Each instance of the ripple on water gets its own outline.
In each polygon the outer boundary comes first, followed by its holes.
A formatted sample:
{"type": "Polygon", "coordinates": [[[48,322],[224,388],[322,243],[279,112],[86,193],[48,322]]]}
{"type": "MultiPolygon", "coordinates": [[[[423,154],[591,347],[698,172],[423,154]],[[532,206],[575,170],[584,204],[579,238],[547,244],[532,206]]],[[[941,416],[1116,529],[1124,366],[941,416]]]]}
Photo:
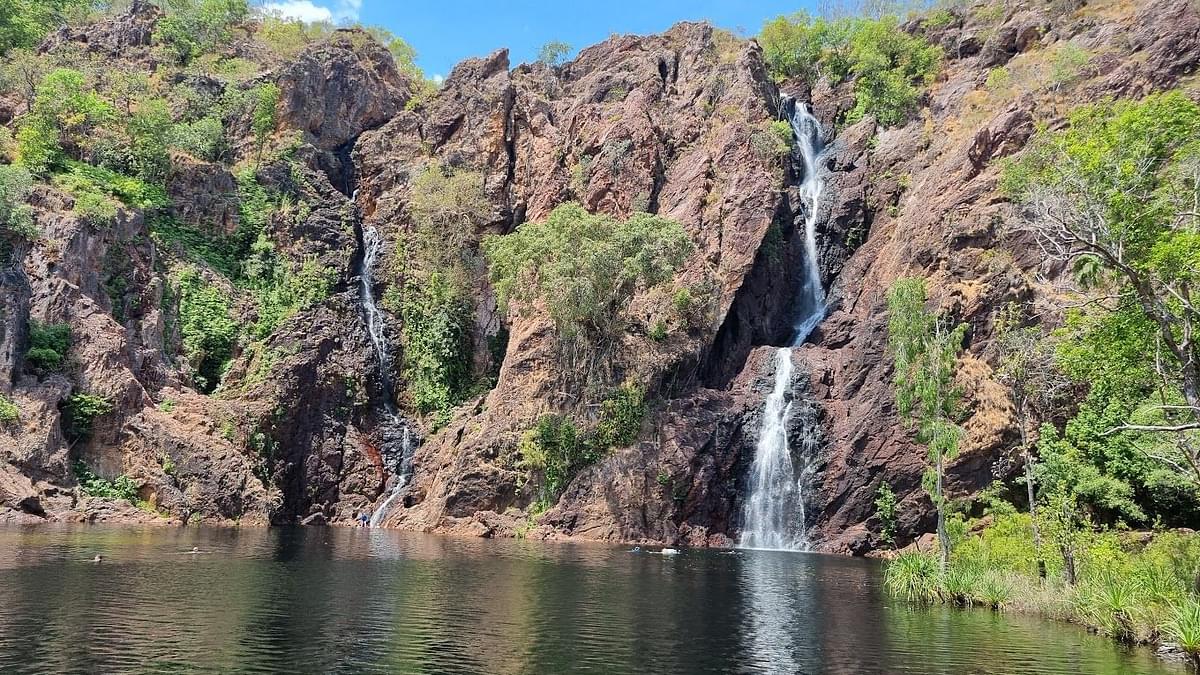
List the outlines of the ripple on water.
{"type": "Polygon", "coordinates": [[[1127,651],[1073,627],[991,612],[911,607],[882,597],[877,563],[821,555],[750,551],[735,555],[693,551],[674,558],[635,554],[611,546],[458,539],[354,529],[132,529],[97,527],[0,529],[0,673],[130,672],[669,673],[1176,673],[1144,650],[1127,651]],[[89,562],[99,552],[106,562],[89,562]]]}

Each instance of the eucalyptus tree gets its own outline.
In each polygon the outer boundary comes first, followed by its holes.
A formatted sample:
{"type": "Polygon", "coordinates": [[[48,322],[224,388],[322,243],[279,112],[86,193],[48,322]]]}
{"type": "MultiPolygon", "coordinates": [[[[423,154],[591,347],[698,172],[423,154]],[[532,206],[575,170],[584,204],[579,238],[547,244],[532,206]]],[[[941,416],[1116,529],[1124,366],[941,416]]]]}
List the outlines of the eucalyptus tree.
{"type": "Polygon", "coordinates": [[[1200,486],[1200,347],[1200,307],[1194,298],[1200,267],[1200,106],[1179,92],[1169,92],[1134,101],[1107,102],[1081,107],[1070,116],[1065,130],[1039,130],[1022,159],[1006,167],[1002,186],[1020,207],[1020,229],[1032,235],[1049,262],[1089,270],[1101,290],[1088,302],[1096,330],[1114,332],[1127,342],[1139,337],[1147,345],[1139,354],[1158,378],[1158,389],[1136,406],[1128,419],[1106,430],[1105,435],[1132,433],[1173,436],[1170,452],[1156,448],[1145,453],[1200,486]]]}
{"type": "Polygon", "coordinates": [[[961,352],[966,330],[966,324],[955,325],[948,318],[926,309],[925,279],[912,277],[897,280],[888,294],[889,348],[895,363],[894,383],[898,409],[920,442],[927,446],[930,471],[926,473],[924,483],[937,511],[937,535],[939,542],[941,568],[944,573],[948,563],[950,544],[946,528],[944,478],[946,462],[957,455],[963,429],[957,422],[961,393],[954,383],[958,357],[961,352]]]}
{"type": "Polygon", "coordinates": [[[998,310],[995,325],[995,346],[998,356],[997,379],[1007,388],[1016,418],[1019,434],[1018,451],[1022,460],[1039,576],[1045,578],[1046,566],[1042,548],[1042,538],[1038,516],[1038,497],[1036,487],[1034,450],[1036,446],[1041,424],[1048,420],[1051,411],[1070,386],[1070,381],[1056,364],[1055,341],[1052,336],[1046,335],[1040,326],[1024,326],[1025,313],[1020,305],[1010,302],[998,310]]]}

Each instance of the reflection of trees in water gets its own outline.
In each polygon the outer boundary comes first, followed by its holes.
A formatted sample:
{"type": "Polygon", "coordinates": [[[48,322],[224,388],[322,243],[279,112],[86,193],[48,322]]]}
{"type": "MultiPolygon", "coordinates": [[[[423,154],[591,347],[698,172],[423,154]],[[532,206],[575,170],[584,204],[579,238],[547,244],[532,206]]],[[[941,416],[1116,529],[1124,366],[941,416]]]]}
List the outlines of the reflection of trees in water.
{"type": "Polygon", "coordinates": [[[362,671],[503,673],[567,671],[673,673],[736,672],[1097,672],[1171,672],[1145,650],[1129,652],[1076,628],[1008,614],[916,607],[880,597],[878,565],[871,561],[789,553],[689,551],[675,558],[635,554],[605,546],[458,539],[353,529],[179,529],[143,531],[102,528],[0,530],[0,672],[125,672],[253,669],[292,672],[362,671]],[[186,555],[194,544],[205,553],[186,555]],[[98,552],[106,562],[88,562],[98,552]]]}

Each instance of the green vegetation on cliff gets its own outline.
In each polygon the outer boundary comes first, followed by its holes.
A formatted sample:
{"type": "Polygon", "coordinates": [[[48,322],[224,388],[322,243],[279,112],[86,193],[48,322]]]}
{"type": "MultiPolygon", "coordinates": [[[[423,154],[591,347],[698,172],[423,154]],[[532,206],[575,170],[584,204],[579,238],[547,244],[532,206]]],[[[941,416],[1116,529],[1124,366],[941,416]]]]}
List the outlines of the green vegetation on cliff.
{"type": "Polygon", "coordinates": [[[409,207],[415,230],[405,246],[406,259],[398,271],[399,281],[384,298],[385,306],[401,317],[404,373],[415,406],[421,413],[433,413],[439,425],[451,409],[466,397],[472,386],[472,346],[470,340],[477,281],[481,271],[478,232],[485,225],[491,208],[484,192],[484,177],[480,173],[469,171],[449,171],[440,166],[431,166],[418,175],[412,186],[409,207]]]}
{"type": "Polygon", "coordinates": [[[811,85],[824,78],[833,86],[852,79],[856,105],[848,114],[846,122],[853,122],[872,114],[884,126],[900,124],[908,120],[916,109],[920,97],[936,75],[941,61],[941,49],[922,38],[903,31],[896,16],[887,15],[877,18],[813,19],[803,12],[787,16],[780,16],[766,23],[758,37],[772,76],[780,80],[798,78],[811,85]]]}
{"type": "Polygon", "coordinates": [[[906,553],[888,568],[888,588],[908,599],[1015,608],[1084,623],[1122,641],[1172,640],[1194,656],[1200,655],[1199,622],[1200,543],[1166,528],[1194,526],[1200,511],[1200,351],[1194,339],[1200,316],[1192,300],[1200,271],[1200,142],[1200,105],[1180,92],[1167,92],[1136,101],[1110,101],[1081,107],[1071,114],[1064,129],[1039,129],[1022,155],[1005,166],[1002,187],[1018,208],[1015,230],[1035,239],[1050,260],[1074,277],[1077,287],[1066,299],[1063,326],[1050,331],[1033,323],[1030,309],[1013,304],[997,312],[998,378],[1010,395],[1020,433],[1018,448],[1025,469],[1017,484],[998,484],[948,519],[949,565],[942,568],[924,553],[906,553]],[[1142,538],[1125,533],[1130,527],[1156,529],[1142,538]],[[982,502],[985,521],[971,522],[982,502]]]}
{"type": "Polygon", "coordinates": [[[70,326],[64,323],[56,324],[47,324],[32,320],[29,325],[29,348],[26,354],[26,359],[38,370],[44,372],[54,372],[63,368],[71,343],[71,335],[70,326]]]}
{"type": "Polygon", "coordinates": [[[924,484],[937,510],[937,530],[940,548],[940,566],[944,569],[949,558],[950,543],[946,529],[945,464],[956,456],[963,430],[957,423],[961,393],[954,383],[956,360],[962,349],[967,326],[960,324],[955,326],[943,316],[927,311],[925,281],[920,278],[902,278],[896,282],[888,296],[888,325],[889,347],[895,362],[894,382],[899,413],[916,433],[916,439],[927,447],[930,473],[925,476],[924,484]]]}
{"type": "Polygon", "coordinates": [[[604,214],[591,214],[575,202],[558,206],[544,221],[524,224],[513,234],[485,239],[483,247],[490,265],[490,275],[501,305],[514,304],[517,311],[526,311],[535,304],[542,305],[555,326],[568,367],[583,375],[602,363],[627,325],[626,308],[636,292],[666,284],[690,254],[694,245],[680,224],[659,216],[638,212],[624,221],[604,214]]]}
{"type": "Polygon", "coordinates": [[[638,438],[648,408],[645,389],[627,382],[602,401],[598,418],[592,423],[579,426],[568,417],[557,414],[547,414],[540,417],[534,427],[524,434],[518,449],[520,468],[541,475],[539,502],[550,503],[558,496],[580,470],[600,460],[613,449],[630,445],[638,438]]]}

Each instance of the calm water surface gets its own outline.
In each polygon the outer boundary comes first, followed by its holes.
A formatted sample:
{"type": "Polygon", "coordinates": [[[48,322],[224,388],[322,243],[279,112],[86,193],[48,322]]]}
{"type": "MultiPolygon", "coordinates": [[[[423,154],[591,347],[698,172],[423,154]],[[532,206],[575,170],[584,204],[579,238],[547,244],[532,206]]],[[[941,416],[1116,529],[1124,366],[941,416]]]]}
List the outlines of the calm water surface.
{"type": "Polygon", "coordinates": [[[632,554],[610,546],[460,539],[356,529],[124,529],[105,527],[0,529],[0,673],[295,672],[502,673],[1180,673],[1145,650],[1126,650],[1074,627],[993,612],[913,608],[882,594],[879,564],[872,561],[806,554],[689,552],[674,558],[632,554]],[[107,559],[98,565],[89,561],[98,552],[107,559]]]}

